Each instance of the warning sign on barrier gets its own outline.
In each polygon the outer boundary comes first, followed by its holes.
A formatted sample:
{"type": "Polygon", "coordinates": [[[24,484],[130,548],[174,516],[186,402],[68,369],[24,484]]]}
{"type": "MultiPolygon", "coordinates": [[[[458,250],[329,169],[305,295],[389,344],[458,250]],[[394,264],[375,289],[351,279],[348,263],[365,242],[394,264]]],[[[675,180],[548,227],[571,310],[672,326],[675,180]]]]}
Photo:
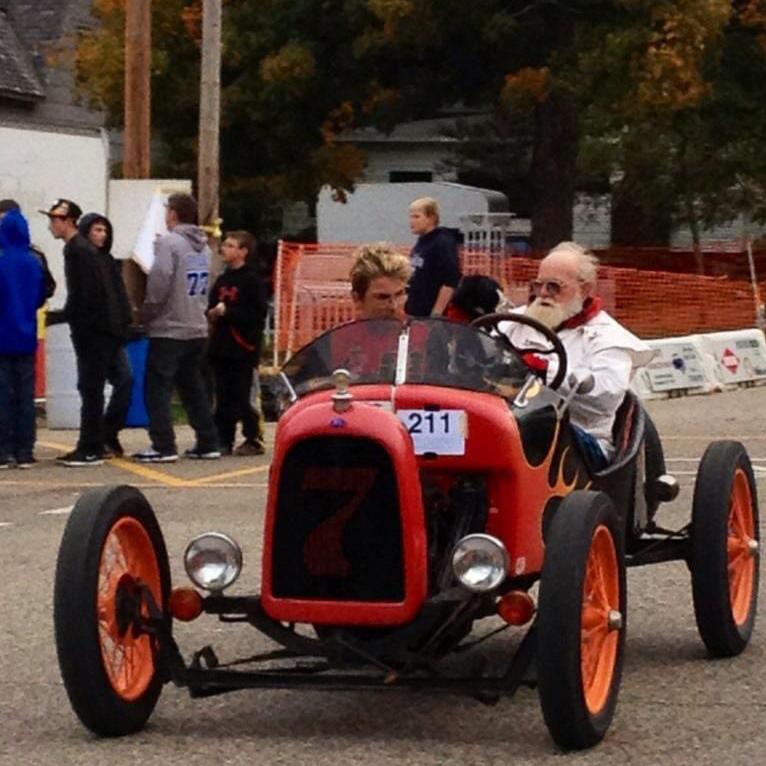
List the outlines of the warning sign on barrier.
{"type": "Polygon", "coordinates": [[[646,368],[646,378],[650,388],[654,392],[659,392],[683,389],[696,389],[705,387],[706,383],[702,360],[699,351],[691,342],[679,342],[674,343],[650,344],[659,352],[646,368]]]}
{"type": "Polygon", "coordinates": [[[757,331],[742,331],[737,333],[714,335],[706,335],[706,344],[713,356],[718,366],[718,374],[722,383],[739,383],[766,377],[766,349],[764,345],[763,336],[758,337],[757,331]]]}
{"type": "Polygon", "coordinates": [[[728,347],[722,352],[720,361],[724,368],[733,374],[736,374],[740,364],[740,358],[733,352],[731,348],[728,347]]]}

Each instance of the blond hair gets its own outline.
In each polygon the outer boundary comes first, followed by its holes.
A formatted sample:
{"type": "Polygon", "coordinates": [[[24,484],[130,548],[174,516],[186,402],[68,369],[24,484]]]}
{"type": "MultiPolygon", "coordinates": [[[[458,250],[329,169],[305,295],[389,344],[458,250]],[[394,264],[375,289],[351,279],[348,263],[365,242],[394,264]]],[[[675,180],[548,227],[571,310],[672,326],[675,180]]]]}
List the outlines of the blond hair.
{"type": "Polygon", "coordinates": [[[437,201],[430,197],[423,197],[415,200],[410,204],[409,209],[422,211],[426,216],[434,218],[437,224],[439,223],[439,206],[437,201]]]}
{"type": "Polygon", "coordinates": [[[393,246],[385,242],[380,242],[362,245],[355,251],[353,264],[349,275],[351,282],[352,292],[360,299],[364,298],[371,282],[380,277],[386,277],[399,280],[405,283],[410,279],[411,267],[408,258],[394,250],[393,246]]]}

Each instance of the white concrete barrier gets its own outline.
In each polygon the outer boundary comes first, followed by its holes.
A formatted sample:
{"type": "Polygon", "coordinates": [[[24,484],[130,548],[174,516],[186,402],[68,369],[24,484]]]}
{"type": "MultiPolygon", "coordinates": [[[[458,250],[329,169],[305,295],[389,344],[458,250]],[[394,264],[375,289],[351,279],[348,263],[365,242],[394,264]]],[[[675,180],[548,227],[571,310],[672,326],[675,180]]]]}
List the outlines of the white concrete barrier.
{"type": "Polygon", "coordinates": [[[743,383],[750,383],[766,379],[766,343],[763,333],[759,330],[754,328],[744,330],[713,333],[702,336],[703,347],[712,360],[714,373],[718,382],[725,386],[743,383]]]}
{"type": "Polygon", "coordinates": [[[632,383],[633,390],[643,399],[662,398],[681,395],[708,393],[766,381],[766,341],[762,332],[755,328],[699,335],[693,335],[649,340],[648,344],[659,352],[653,361],[646,367],[638,371],[632,383]]]}
{"type": "Polygon", "coordinates": [[[685,336],[647,341],[658,352],[652,362],[636,374],[646,398],[667,396],[674,392],[682,391],[686,393],[704,393],[712,390],[713,386],[709,381],[699,336],[685,336]]]}

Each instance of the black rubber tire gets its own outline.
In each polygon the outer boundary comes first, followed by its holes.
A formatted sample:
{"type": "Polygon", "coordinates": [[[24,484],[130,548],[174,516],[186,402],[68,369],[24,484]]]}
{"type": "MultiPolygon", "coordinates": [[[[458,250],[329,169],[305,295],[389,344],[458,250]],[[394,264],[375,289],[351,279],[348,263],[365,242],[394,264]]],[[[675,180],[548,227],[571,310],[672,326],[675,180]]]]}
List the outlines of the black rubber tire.
{"type": "Polygon", "coordinates": [[[142,493],[130,486],[113,486],[90,490],[81,496],[68,519],[59,550],[54,583],[54,623],[57,654],[63,681],[73,709],[83,724],[97,735],[104,737],[121,736],[139,731],[144,727],[157,702],[163,683],[157,664],[156,651],[153,675],[145,691],[134,700],[128,701],[117,694],[108,677],[102,656],[97,615],[97,602],[101,553],[110,531],[119,520],[130,516],[143,527],[150,539],[158,565],[163,604],[167,604],[170,591],[170,572],[164,540],[152,508],[142,493]]]}
{"type": "Polygon", "coordinates": [[[692,512],[690,563],[695,617],[700,635],[710,654],[717,657],[728,657],[740,654],[749,642],[756,618],[759,571],[757,556],[754,569],[754,579],[747,618],[738,626],[735,620],[729,588],[728,555],[727,544],[731,495],[737,469],[741,469],[747,478],[752,504],[754,539],[759,540],[759,528],[757,490],[751,463],[743,445],[735,441],[716,441],[708,446],[700,463],[695,484],[692,512]]]}
{"type": "Polygon", "coordinates": [[[613,718],[619,691],[623,664],[627,603],[624,550],[617,514],[608,496],[601,492],[575,491],[562,501],[549,530],[540,585],[537,624],[537,664],[540,701],[546,724],[554,741],[564,750],[590,748],[602,740],[613,718]],[[596,713],[590,712],[586,702],[581,664],[581,624],[585,571],[594,533],[601,524],[608,529],[614,546],[618,571],[619,607],[622,617],[612,674],[605,701],[596,713]]]}
{"type": "Polygon", "coordinates": [[[657,512],[660,502],[655,496],[652,489],[654,480],[667,473],[663,449],[657,429],[648,413],[644,410],[645,422],[644,433],[645,496],[647,507],[647,516],[650,521],[657,512]]]}

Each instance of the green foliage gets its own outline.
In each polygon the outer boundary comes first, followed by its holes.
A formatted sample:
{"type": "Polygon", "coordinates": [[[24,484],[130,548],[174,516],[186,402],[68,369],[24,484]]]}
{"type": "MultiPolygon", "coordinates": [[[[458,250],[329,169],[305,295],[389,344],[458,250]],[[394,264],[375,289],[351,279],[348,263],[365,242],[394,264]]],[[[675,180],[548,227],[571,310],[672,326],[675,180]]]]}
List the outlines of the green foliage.
{"type": "Polygon", "coordinates": [[[763,190],[766,186],[766,159],[758,148],[763,145],[766,110],[766,60],[760,40],[766,27],[766,17],[743,19],[741,4],[720,1],[676,0],[657,9],[653,3],[632,3],[641,11],[640,22],[615,31],[588,47],[587,66],[592,82],[601,82],[604,87],[591,89],[595,98],[583,104],[582,119],[586,134],[580,156],[581,168],[587,172],[609,174],[618,170],[622,178],[616,185],[614,194],[628,196],[646,210],[668,215],[676,225],[687,224],[698,238],[699,227],[729,222],[743,212],[758,220],[764,220],[763,190]]]}
{"type": "MultiPolygon", "coordinates": [[[[221,136],[224,216],[228,225],[272,225],[276,206],[295,199],[312,204],[321,185],[330,184],[341,198],[364,172],[364,153],[336,139],[343,130],[371,125],[387,131],[404,121],[432,116],[446,106],[462,105],[469,111],[485,110],[485,120],[472,119],[458,126],[457,134],[468,139],[457,163],[463,175],[505,190],[519,209],[528,208],[539,229],[552,221],[535,218],[535,209],[558,210],[557,232],[566,226],[567,189],[573,190],[575,166],[582,182],[604,186],[621,174],[614,191],[679,222],[710,223],[729,219],[743,208],[766,220],[764,131],[766,124],[766,11],[764,0],[481,0],[471,4],[454,0],[224,0],[221,136]],[[532,197],[517,194],[519,189],[535,189],[532,197]]],[[[152,106],[154,132],[163,147],[153,166],[158,175],[195,175],[200,31],[199,0],[158,0],[153,3],[152,106]]],[[[101,26],[83,35],[78,50],[78,83],[93,103],[106,109],[113,126],[122,122],[124,0],[95,0],[94,13],[101,26]]]]}

